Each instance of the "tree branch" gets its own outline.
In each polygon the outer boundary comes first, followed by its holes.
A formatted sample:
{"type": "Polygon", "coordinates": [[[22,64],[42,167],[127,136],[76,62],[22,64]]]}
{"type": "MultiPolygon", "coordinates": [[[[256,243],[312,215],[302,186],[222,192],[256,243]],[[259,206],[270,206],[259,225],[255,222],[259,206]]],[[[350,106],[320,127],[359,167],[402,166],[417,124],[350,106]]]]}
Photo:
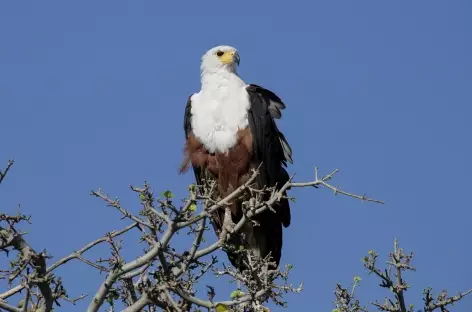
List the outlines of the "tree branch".
{"type": "Polygon", "coordinates": [[[19,308],[15,307],[12,306],[7,304],[7,303],[0,301],[0,308],[1,308],[7,311],[12,312],[23,312],[23,310],[19,308]]]}
{"type": "Polygon", "coordinates": [[[9,160],[7,164],[7,166],[3,171],[3,173],[0,169],[0,184],[2,183],[8,172],[12,166],[13,166],[14,162],[13,160],[9,160]]]}
{"type": "MultiPolygon", "coordinates": [[[[100,238],[85,245],[85,246],[69,255],[59,260],[55,263],[48,267],[46,272],[50,273],[59,267],[74,259],[78,259],[82,254],[94,247],[108,240],[108,236],[106,235],[100,238]]],[[[4,300],[10,297],[24,289],[26,287],[23,285],[17,285],[17,286],[2,294],[0,294],[0,300],[4,300]]],[[[118,231],[114,231],[110,233],[111,237],[116,237],[121,235],[136,227],[138,223],[134,223],[118,231]]]]}
{"type": "Polygon", "coordinates": [[[6,248],[10,246],[17,250],[20,254],[21,260],[30,265],[34,271],[33,283],[37,285],[41,293],[42,297],[40,304],[39,312],[47,312],[51,311],[54,299],[49,284],[49,280],[46,268],[45,256],[43,253],[39,254],[32,248],[27,243],[22,237],[22,235],[0,227],[0,237],[2,241],[6,242],[1,248],[6,248]]]}
{"type": "Polygon", "coordinates": [[[166,247],[174,233],[175,233],[175,229],[173,227],[169,227],[166,231],[160,242],[156,243],[151,250],[144,255],[135,260],[128,263],[110,272],[107,277],[104,283],[100,287],[93,299],[89,305],[87,312],[96,312],[104,302],[105,298],[109,291],[111,287],[118,278],[127,273],[137,269],[155,259],[161,249],[166,247]]]}

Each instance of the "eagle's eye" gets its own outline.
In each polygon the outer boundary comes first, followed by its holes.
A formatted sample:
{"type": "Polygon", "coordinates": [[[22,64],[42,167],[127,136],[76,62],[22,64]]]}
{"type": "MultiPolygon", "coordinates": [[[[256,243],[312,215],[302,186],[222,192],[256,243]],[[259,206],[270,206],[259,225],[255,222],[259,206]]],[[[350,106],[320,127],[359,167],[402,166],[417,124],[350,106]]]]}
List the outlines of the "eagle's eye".
{"type": "Polygon", "coordinates": [[[220,57],[225,53],[223,51],[219,51],[215,54],[220,57]]]}

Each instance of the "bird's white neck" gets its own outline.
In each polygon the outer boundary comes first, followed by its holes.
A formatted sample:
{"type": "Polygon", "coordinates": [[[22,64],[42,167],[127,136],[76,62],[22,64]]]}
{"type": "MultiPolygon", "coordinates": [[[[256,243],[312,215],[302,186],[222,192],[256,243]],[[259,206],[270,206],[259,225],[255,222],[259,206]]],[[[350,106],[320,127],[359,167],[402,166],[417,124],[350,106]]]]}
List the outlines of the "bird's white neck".
{"type": "Polygon", "coordinates": [[[242,87],[246,84],[244,82],[235,71],[231,71],[226,68],[220,68],[217,70],[211,70],[213,71],[206,70],[202,70],[201,77],[201,83],[202,91],[210,90],[213,91],[217,89],[228,87],[230,86],[235,87],[242,87]]]}

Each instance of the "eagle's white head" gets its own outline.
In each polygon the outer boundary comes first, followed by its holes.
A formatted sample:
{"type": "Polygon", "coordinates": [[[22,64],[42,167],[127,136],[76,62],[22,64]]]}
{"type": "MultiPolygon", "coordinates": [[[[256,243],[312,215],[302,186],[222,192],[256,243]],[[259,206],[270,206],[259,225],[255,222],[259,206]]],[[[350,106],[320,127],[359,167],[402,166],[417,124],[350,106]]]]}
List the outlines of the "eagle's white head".
{"type": "Polygon", "coordinates": [[[229,46],[222,45],[213,48],[209,50],[203,55],[201,63],[201,70],[202,74],[207,73],[214,73],[224,71],[232,73],[236,73],[238,64],[240,63],[240,58],[237,49],[233,47],[229,46]]]}

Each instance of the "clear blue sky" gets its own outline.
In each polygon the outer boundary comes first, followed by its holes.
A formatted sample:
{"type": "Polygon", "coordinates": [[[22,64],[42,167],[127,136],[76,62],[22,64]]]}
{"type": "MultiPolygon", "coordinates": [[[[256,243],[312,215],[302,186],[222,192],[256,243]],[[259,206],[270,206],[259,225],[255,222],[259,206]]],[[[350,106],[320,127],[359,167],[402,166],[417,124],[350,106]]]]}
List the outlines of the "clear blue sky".
{"type": "MultiPolygon", "coordinates": [[[[417,272],[406,276],[413,286],[406,298],[420,307],[422,287],[447,288],[451,294],[472,287],[472,273],[470,179],[472,172],[471,122],[472,86],[471,3],[464,1],[284,1],[183,2],[133,1],[47,1],[1,1],[0,10],[0,164],[13,157],[17,162],[0,191],[2,211],[14,212],[18,203],[23,213],[32,214],[34,224],[23,228],[35,249],[45,248],[58,259],[89,241],[125,224],[117,213],[89,195],[89,190],[101,187],[110,195],[118,196],[131,211],[140,208],[128,185],[149,181],[157,192],[169,188],[182,197],[194,175],[178,176],[183,140],[182,117],[188,95],[200,89],[199,66],[201,54],[215,45],[226,44],[238,47],[241,57],[240,75],[249,83],[256,83],[273,90],[288,104],[280,127],[292,145],[295,164],[288,169],[299,181],[312,179],[314,164],[324,173],[341,168],[334,182],[349,191],[364,193],[386,201],[384,206],[364,203],[334,195],[327,190],[304,189],[291,192],[298,198],[292,209],[292,225],[284,233],[283,263],[294,263],[293,283],[305,282],[303,294],[286,296],[291,312],[312,306],[320,311],[331,311],[335,282],[350,284],[355,274],[363,278],[360,296],[364,304],[387,293],[377,289],[378,280],[366,274],[360,260],[370,248],[378,251],[384,260],[396,236],[407,250],[414,251],[417,272]]],[[[87,266],[75,263],[60,271],[70,295],[93,294],[103,278],[87,266]]],[[[84,311],[88,300],[73,307],[65,303],[62,311],[84,311]]],[[[141,247],[128,239],[128,261],[141,247]]],[[[471,311],[471,298],[456,306],[455,311],[471,311]]],[[[232,286],[222,282],[220,296],[228,294],[232,286]]],[[[95,259],[105,254],[94,252],[88,256],[95,259]]]]}

